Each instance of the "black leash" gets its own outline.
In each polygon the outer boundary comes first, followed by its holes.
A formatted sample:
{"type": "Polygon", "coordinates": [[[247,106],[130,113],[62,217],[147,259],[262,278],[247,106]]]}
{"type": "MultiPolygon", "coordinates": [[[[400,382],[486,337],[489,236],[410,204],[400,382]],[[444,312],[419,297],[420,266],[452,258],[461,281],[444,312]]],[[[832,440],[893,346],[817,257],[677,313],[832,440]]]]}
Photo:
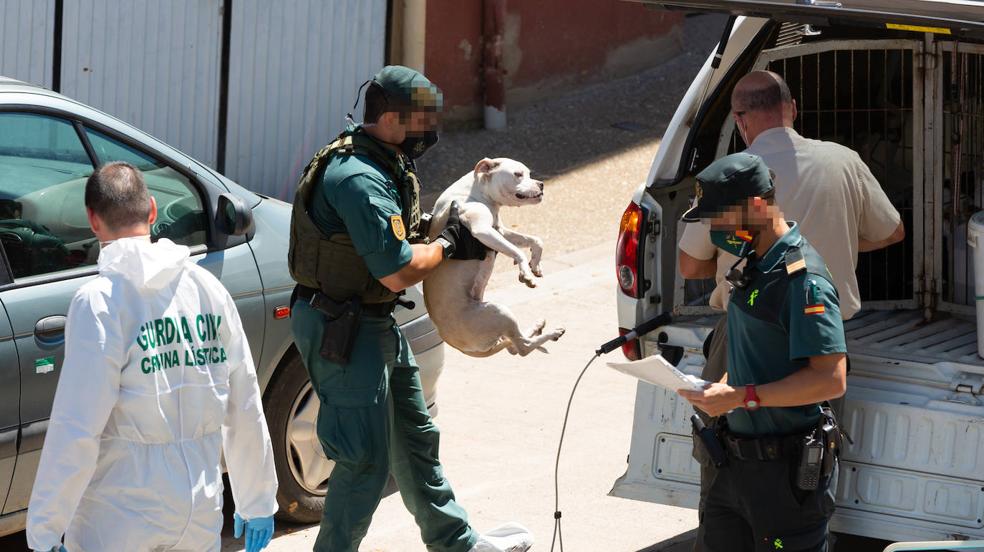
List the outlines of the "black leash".
{"type": "Polygon", "coordinates": [[[554,548],[558,541],[560,546],[559,551],[564,552],[561,523],[562,514],[559,505],[559,464],[562,447],[574,394],[582,378],[592,363],[599,358],[601,353],[597,352],[594,356],[585,366],[580,373],[572,389],[565,413],[555,464],[555,508],[554,517],[555,521],[552,541],[550,550],[553,552],[554,548]]]}
{"type": "Polygon", "coordinates": [[[554,531],[550,550],[553,552],[558,540],[560,545],[560,552],[563,552],[563,544],[561,523],[562,513],[559,507],[559,463],[565,434],[571,407],[575,392],[582,378],[591,364],[603,354],[609,353],[617,349],[627,342],[634,340],[653,331],[659,327],[668,324],[672,321],[671,313],[663,313],[640,324],[631,330],[599,347],[580,373],[572,389],[566,409],[556,456],[554,477],[555,491],[554,531]]]}

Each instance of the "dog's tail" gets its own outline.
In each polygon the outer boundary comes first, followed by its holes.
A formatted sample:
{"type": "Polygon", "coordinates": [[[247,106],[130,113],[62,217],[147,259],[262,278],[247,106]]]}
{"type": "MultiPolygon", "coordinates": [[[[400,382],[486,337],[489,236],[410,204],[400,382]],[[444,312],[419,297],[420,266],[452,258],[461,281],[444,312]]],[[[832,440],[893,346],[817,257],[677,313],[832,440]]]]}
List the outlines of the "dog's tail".
{"type": "Polygon", "coordinates": [[[508,339],[500,338],[493,347],[485,351],[460,351],[469,356],[479,358],[483,358],[491,356],[501,351],[507,347],[509,343],[508,339]]]}

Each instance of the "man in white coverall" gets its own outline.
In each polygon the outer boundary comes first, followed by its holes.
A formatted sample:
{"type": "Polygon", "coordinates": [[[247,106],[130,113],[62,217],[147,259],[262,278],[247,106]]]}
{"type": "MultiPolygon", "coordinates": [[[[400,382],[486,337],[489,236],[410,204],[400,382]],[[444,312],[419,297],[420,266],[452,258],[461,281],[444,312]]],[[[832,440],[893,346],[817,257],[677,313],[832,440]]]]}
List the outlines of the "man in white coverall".
{"type": "Polygon", "coordinates": [[[220,456],[224,453],[236,506],[236,537],[245,529],[247,551],[261,550],[272,536],[277,486],[272,449],[250,351],[233,299],[217,279],[189,259],[189,249],[165,239],[150,243],[150,226],[156,219],[156,205],[136,167],[123,163],[112,163],[99,168],[86,183],[85,203],[91,227],[102,247],[98,260],[99,276],[78,289],[69,308],[66,329],[66,352],[28,512],[27,541],[34,551],[58,550],[64,533],[67,552],[155,551],[219,551],[223,489],[220,456]]]}

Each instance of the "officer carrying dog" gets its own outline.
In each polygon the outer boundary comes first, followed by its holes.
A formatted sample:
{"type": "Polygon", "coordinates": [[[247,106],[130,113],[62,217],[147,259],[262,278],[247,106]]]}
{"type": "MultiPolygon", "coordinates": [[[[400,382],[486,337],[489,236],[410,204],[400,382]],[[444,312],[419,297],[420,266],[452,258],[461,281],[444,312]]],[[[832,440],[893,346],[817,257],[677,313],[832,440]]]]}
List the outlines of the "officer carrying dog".
{"type": "Polygon", "coordinates": [[[734,287],[727,310],[728,366],[722,381],[711,383],[700,391],[680,390],[680,394],[698,408],[720,419],[714,428],[702,428],[698,417],[695,422],[708,455],[719,469],[710,486],[698,531],[698,542],[705,552],[782,550],[786,552],[827,551],[828,522],[834,508],[831,481],[835,476],[841,435],[830,410],[820,404],[843,395],[846,388],[846,347],[837,292],[822,258],[801,235],[795,222],[787,222],[773,201],[774,188],[770,173],[760,156],[740,152],[717,160],[697,175],[697,198],[681,220],[690,223],[701,221],[711,224],[711,239],[721,250],[738,252],[739,260],[727,276],[734,287]],[[745,269],[735,268],[746,259],[745,269]]]}
{"type": "Polygon", "coordinates": [[[328,480],[322,524],[313,550],[320,552],[357,552],[392,471],[407,509],[414,515],[428,550],[454,552],[523,552],[533,544],[529,531],[517,524],[507,524],[480,536],[469,525],[466,512],[458,505],[438,459],[439,433],[428,412],[415,359],[392,315],[401,291],[419,282],[446,259],[482,259],[487,251],[459,221],[455,204],[445,229],[434,242],[425,244],[414,161],[436,142],[442,92],[419,72],[400,66],[386,66],[367,85],[363,125],[351,125],[337,139],[316,154],[303,173],[294,201],[288,261],[292,276],[297,283],[292,314],[292,328],[296,344],[321,403],[316,430],[326,455],[336,462],[328,480]]]}

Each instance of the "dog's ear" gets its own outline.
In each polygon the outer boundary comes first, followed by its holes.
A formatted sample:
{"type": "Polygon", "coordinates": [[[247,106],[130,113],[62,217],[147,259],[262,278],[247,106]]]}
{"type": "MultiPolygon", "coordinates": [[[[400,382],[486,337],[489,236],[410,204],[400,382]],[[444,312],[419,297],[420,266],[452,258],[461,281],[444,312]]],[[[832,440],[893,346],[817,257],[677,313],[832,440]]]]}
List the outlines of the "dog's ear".
{"type": "Polygon", "coordinates": [[[486,176],[493,170],[499,166],[499,162],[493,160],[489,158],[484,158],[477,163],[474,170],[477,176],[486,176]]]}

